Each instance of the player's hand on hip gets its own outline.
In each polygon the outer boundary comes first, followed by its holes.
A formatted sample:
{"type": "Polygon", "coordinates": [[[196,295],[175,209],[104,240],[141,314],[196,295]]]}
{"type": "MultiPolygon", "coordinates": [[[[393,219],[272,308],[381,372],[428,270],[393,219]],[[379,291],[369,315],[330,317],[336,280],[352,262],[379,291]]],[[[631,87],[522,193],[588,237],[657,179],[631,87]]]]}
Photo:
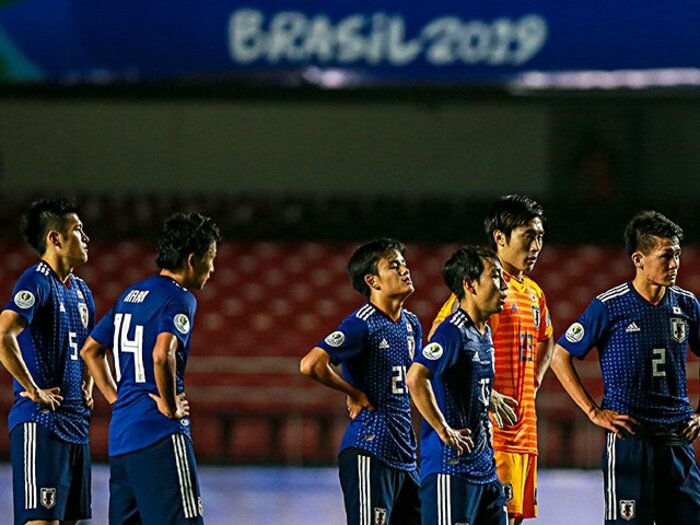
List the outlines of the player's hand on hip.
{"type": "Polygon", "coordinates": [[[688,421],[685,426],[682,433],[682,437],[689,442],[693,442],[700,434],[700,413],[694,413],[688,421]]]}
{"type": "Polygon", "coordinates": [[[593,423],[616,434],[617,438],[624,438],[626,434],[635,435],[635,426],[639,424],[636,419],[631,416],[619,413],[613,410],[597,408],[590,413],[589,418],[593,423]]]}
{"type": "Polygon", "coordinates": [[[348,412],[350,419],[354,419],[360,414],[362,410],[366,408],[368,411],[373,412],[375,409],[371,403],[366,395],[362,392],[361,392],[355,396],[348,395],[346,399],[346,404],[348,412]]]}
{"type": "Polygon", "coordinates": [[[20,393],[20,396],[28,398],[37,403],[47,406],[50,410],[55,411],[61,404],[63,398],[60,394],[60,387],[52,387],[54,388],[42,389],[37,389],[33,392],[25,391],[20,393]]]}
{"type": "Polygon", "coordinates": [[[467,428],[457,430],[447,426],[439,434],[444,443],[456,450],[458,455],[462,455],[470,452],[474,449],[474,444],[471,435],[471,431],[467,428]]]}
{"type": "Polygon", "coordinates": [[[511,397],[501,394],[495,390],[492,390],[489,402],[489,411],[493,416],[498,428],[504,428],[504,425],[513,426],[517,421],[517,416],[514,409],[518,406],[517,400],[511,397]]]}
{"type": "Polygon", "coordinates": [[[170,419],[181,419],[189,416],[190,413],[189,404],[184,391],[175,397],[176,405],[175,410],[170,409],[162,398],[153,394],[148,395],[156,402],[159,412],[170,419]]]}

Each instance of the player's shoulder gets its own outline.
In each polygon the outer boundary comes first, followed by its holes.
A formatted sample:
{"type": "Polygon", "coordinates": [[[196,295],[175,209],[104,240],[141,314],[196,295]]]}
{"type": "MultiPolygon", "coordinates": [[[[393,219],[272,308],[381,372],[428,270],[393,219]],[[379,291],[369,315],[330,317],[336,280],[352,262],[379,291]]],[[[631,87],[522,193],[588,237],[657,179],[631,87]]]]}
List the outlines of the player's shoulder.
{"type": "Polygon", "coordinates": [[[628,299],[629,297],[633,297],[633,293],[631,296],[631,288],[629,283],[625,282],[609,289],[597,295],[595,299],[606,305],[612,305],[628,299]]]}
{"type": "Polygon", "coordinates": [[[403,311],[405,315],[411,324],[415,325],[419,325],[420,323],[418,316],[413,312],[405,308],[404,307],[403,311]]]}
{"type": "Polygon", "coordinates": [[[358,321],[362,323],[367,324],[370,319],[377,318],[377,309],[371,304],[367,303],[353,311],[346,319],[353,321],[358,321]]]}
{"type": "Polygon", "coordinates": [[[48,264],[42,261],[25,269],[18,279],[16,286],[20,287],[41,288],[48,289],[55,274],[48,264]]]}
{"type": "Polygon", "coordinates": [[[684,289],[679,286],[676,285],[669,287],[669,291],[674,294],[680,297],[684,297],[693,300],[697,300],[696,296],[693,292],[684,289]]]}
{"type": "Polygon", "coordinates": [[[449,337],[452,337],[456,334],[460,333],[464,330],[468,330],[472,323],[468,316],[461,310],[458,310],[449,316],[439,325],[435,331],[436,336],[438,334],[449,337]]]}
{"type": "Polygon", "coordinates": [[[523,276],[523,281],[529,289],[530,288],[538,297],[543,297],[544,293],[541,287],[537,283],[534,279],[526,275],[523,276]]]}

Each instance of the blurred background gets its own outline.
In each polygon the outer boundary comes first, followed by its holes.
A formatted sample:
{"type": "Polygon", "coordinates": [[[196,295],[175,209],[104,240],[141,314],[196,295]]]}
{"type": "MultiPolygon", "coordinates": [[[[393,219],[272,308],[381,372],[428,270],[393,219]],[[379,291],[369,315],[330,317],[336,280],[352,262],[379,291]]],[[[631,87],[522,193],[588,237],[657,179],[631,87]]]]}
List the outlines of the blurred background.
{"type": "MultiPolygon", "coordinates": [[[[325,516],[321,523],[342,523],[340,492],[332,467],[346,421],[343,398],[298,374],[298,359],[363,301],[349,284],[344,267],[356,244],[377,236],[394,236],[408,243],[407,258],[418,289],[406,305],[420,316],[426,330],[448,293],[439,274],[443,262],[461,242],[485,242],[481,222],[492,201],[505,193],[522,192],[543,202],[548,217],[546,244],[533,276],[546,292],[558,337],[598,293],[633,276],[622,246],[622,230],[633,213],[646,208],[658,209],[680,224],[688,233],[679,285],[700,292],[700,227],[695,210],[700,202],[700,98],[700,34],[692,25],[700,8],[676,0],[659,12],[656,3],[623,0],[605,9],[573,2],[492,0],[463,4],[452,2],[271,0],[188,2],[0,0],[0,296],[8,300],[15,280],[36,259],[17,234],[18,217],[32,199],[59,194],[77,199],[91,244],[90,261],[76,272],[93,288],[100,317],[125,287],[155,271],[153,244],[159,225],[171,212],[196,210],[214,217],[225,233],[214,276],[200,298],[186,383],[193,410],[193,437],[211,492],[227,487],[206,506],[214,525],[231,523],[228,508],[240,513],[238,523],[306,523],[303,512],[325,516]]],[[[604,435],[577,410],[550,372],[538,396],[542,524],[600,522],[602,482],[597,473],[604,435]],[[593,515],[554,515],[552,509],[585,485],[586,496],[577,498],[593,515]]],[[[98,399],[91,433],[94,458],[106,462],[108,407],[98,399]]],[[[0,458],[9,459],[6,416],[12,401],[10,378],[0,373],[0,458]]],[[[590,390],[600,399],[602,389],[596,352],[577,367],[590,390]]],[[[691,355],[688,366],[691,401],[696,406],[700,392],[698,359],[691,355]]],[[[96,516],[107,500],[96,480],[96,516]]]]}

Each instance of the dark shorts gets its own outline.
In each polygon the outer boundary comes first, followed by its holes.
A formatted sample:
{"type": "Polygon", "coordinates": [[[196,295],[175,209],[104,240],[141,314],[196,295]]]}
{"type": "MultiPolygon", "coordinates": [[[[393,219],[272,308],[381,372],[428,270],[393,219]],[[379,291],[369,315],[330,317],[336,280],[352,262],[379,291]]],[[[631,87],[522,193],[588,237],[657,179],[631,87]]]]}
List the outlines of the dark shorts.
{"type": "Polygon", "coordinates": [[[16,426],[10,433],[11,458],[13,474],[13,487],[14,521],[15,525],[22,525],[28,521],[77,520],[91,518],[91,464],[89,446],[64,442],[48,429],[34,422],[27,422],[16,426]]]}
{"type": "Polygon", "coordinates": [[[670,525],[700,524],[700,472],[691,445],[669,445],[653,439],[634,437],[620,439],[608,431],[606,445],[603,454],[603,465],[605,500],[605,524],[670,525]]]}
{"type": "Polygon", "coordinates": [[[421,485],[422,525],[453,525],[457,524],[472,525],[508,525],[508,516],[506,508],[506,501],[502,484],[497,480],[487,484],[479,485],[471,483],[464,477],[456,475],[438,474],[427,475],[421,485]]]}
{"type": "Polygon", "coordinates": [[[192,444],[189,438],[182,434],[174,434],[144,449],[122,455],[110,457],[110,486],[109,525],[203,525],[201,494],[198,481],[197,470],[192,444]]]}
{"type": "Polygon", "coordinates": [[[343,492],[348,525],[420,525],[419,477],[416,471],[407,472],[390,467],[359,449],[347,449],[340,453],[338,460],[341,485],[343,492]]]}

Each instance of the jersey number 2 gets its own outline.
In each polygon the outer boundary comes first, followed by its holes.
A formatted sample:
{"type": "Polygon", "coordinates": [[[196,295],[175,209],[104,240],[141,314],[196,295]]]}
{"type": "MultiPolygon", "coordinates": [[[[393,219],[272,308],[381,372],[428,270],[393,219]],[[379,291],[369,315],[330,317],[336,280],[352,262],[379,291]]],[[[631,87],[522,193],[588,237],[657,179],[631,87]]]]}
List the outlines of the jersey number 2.
{"type": "Polygon", "coordinates": [[[114,321],[114,329],[113,350],[117,382],[121,381],[120,352],[132,353],[133,357],[135,376],[135,383],[143,383],[146,381],[143,360],[143,325],[134,325],[134,337],[131,341],[128,338],[131,322],[131,314],[115,314],[114,321]]]}

